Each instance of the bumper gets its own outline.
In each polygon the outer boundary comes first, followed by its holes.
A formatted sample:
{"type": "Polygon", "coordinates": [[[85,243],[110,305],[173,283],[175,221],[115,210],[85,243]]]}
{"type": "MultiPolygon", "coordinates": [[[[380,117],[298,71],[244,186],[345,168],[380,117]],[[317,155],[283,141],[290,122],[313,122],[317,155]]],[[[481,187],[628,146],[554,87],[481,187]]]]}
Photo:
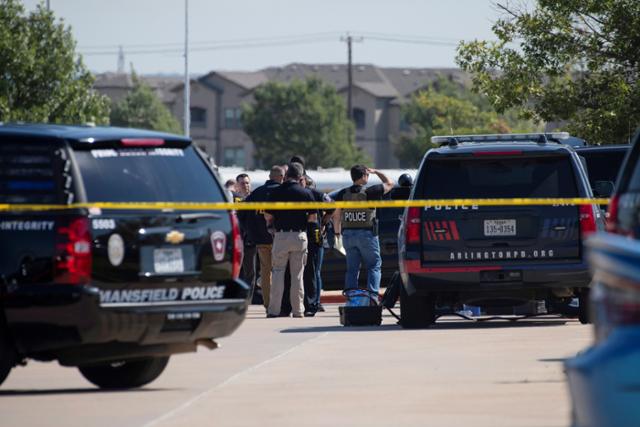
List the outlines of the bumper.
{"type": "Polygon", "coordinates": [[[574,264],[538,265],[517,265],[505,267],[488,266],[466,267],[442,267],[424,268],[405,263],[401,271],[401,275],[406,288],[409,293],[427,294],[433,292],[466,292],[489,291],[542,290],[550,290],[556,288],[581,288],[588,287],[591,280],[591,276],[586,265],[582,263],[574,264]]]}
{"type": "Polygon", "coordinates": [[[248,304],[249,291],[247,285],[240,281],[224,282],[234,297],[210,301],[194,302],[173,302],[120,304],[109,306],[101,304],[98,288],[87,286],[44,285],[24,285],[6,293],[3,303],[8,326],[19,352],[24,355],[38,359],[58,359],[63,364],[75,365],[102,360],[149,355],[163,355],[181,352],[194,351],[198,340],[218,338],[231,334],[244,320],[248,304]]]}

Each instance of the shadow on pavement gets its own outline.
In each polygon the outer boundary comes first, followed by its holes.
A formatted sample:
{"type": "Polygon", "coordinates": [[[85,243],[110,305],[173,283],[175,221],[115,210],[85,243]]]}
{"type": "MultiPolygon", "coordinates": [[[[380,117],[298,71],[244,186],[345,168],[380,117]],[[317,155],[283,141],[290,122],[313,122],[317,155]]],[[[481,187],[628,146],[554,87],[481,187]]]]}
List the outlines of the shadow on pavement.
{"type": "MultiPolygon", "coordinates": [[[[505,320],[474,321],[459,319],[452,317],[448,317],[444,319],[439,319],[437,323],[424,331],[434,330],[479,329],[514,328],[523,327],[545,327],[562,326],[570,321],[566,319],[523,319],[515,321],[505,320]]],[[[381,326],[353,326],[345,327],[339,324],[339,320],[336,316],[336,325],[326,326],[328,325],[305,327],[289,328],[279,331],[282,333],[310,333],[333,332],[354,332],[361,331],[365,332],[376,331],[404,331],[395,321],[394,319],[385,317],[381,326]]],[[[407,329],[406,331],[415,331],[420,329],[407,329]]]]}
{"type": "Polygon", "coordinates": [[[20,390],[0,390],[0,398],[7,396],[34,396],[45,395],[86,394],[97,393],[101,394],[108,393],[130,393],[134,392],[138,393],[143,392],[153,392],[173,390],[176,389],[160,388],[145,388],[123,389],[115,389],[111,390],[95,388],[72,388],[70,389],[54,389],[36,390],[32,389],[20,390]]]}
{"type": "Polygon", "coordinates": [[[562,326],[567,324],[570,321],[564,318],[560,319],[532,319],[534,318],[515,320],[517,321],[497,319],[478,321],[458,319],[454,318],[448,318],[444,319],[439,319],[430,329],[436,330],[457,329],[469,329],[473,328],[478,329],[501,328],[534,327],[541,327],[562,326]]]}
{"type": "Polygon", "coordinates": [[[337,325],[333,326],[302,327],[284,329],[279,332],[284,333],[310,333],[333,332],[357,332],[361,331],[366,332],[377,331],[400,330],[400,326],[393,324],[383,324],[380,326],[353,326],[345,327],[339,324],[337,317],[336,319],[337,325]]]}
{"type": "Polygon", "coordinates": [[[537,359],[539,363],[540,362],[546,362],[563,363],[567,360],[571,358],[569,357],[567,358],[547,358],[537,359]]]}

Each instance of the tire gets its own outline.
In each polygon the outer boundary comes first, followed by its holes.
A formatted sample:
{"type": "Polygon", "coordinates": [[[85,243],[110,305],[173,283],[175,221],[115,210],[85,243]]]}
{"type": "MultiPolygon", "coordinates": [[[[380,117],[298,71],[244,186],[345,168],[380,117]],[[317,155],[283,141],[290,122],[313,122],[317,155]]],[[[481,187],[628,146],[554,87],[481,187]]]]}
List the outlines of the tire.
{"type": "Polygon", "coordinates": [[[435,299],[435,295],[424,296],[416,294],[409,296],[406,291],[404,285],[400,285],[400,323],[403,329],[420,329],[427,328],[433,324],[436,320],[435,299]]]}
{"type": "Polygon", "coordinates": [[[589,289],[585,289],[580,292],[579,297],[579,301],[578,318],[581,324],[587,324],[591,323],[590,317],[590,293],[589,289]]]}
{"type": "Polygon", "coordinates": [[[125,389],[141,387],[153,381],[163,372],[169,361],[169,356],[127,360],[121,362],[97,365],[81,366],[78,368],[80,372],[88,381],[101,388],[106,389],[125,389]]]}
{"type": "Polygon", "coordinates": [[[8,336],[2,319],[0,319],[0,385],[5,381],[16,362],[16,352],[14,347],[11,341],[8,336]]]}

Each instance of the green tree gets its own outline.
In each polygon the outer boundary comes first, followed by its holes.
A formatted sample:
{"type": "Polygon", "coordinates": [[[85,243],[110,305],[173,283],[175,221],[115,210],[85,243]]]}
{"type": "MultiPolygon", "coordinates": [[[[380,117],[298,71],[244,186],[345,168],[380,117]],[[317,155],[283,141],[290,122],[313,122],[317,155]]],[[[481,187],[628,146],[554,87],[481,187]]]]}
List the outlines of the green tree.
{"type": "Polygon", "coordinates": [[[458,50],[457,61],[460,66],[472,74],[475,89],[486,96],[499,112],[513,107],[521,107],[524,117],[547,121],[566,121],[566,128],[572,133],[594,143],[616,143],[628,140],[640,120],[640,3],[636,0],[538,0],[534,7],[516,9],[498,4],[505,14],[492,27],[498,41],[474,41],[461,44],[458,50]]]}
{"type": "Polygon", "coordinates": [[[409,102],[403,106],[402,113],[404,120],[413,128],[413,135],[402,135],[396,143],[395,151],[403,166],[410,167],[416,167],[427,150],[433,147],[429,139],[435,135],[522,132],[535,131],[535,126],[532,122],[518,119],[512,110],[503,115],[497,114],[486,97],[474,93],[460,84],[451,82],[443,78],[438,78],[429,88],[414,95],[409,102]]]}
{"type": "Polygon", "coordinates": [[[151,87],[139,78],[136,73],[132,71],[133,88],[126,96],[112,107],[111,116],[111,124],[115,126],[131,127],[161,131],[173,133],[182,133],[182,129],[180,124],[177,120],[154,92],[151,87]]]}
{"type": "Polygon", "coordinates": [[[294,81],[289,84],[270,82],[258,88],[254,93],[255,103],[244,108],[243,115],[244,129],[254,142],[258,161],[264,166],[283,163],[294,154],[303,154],[308,168],[323,167],[349,167],[355,163],[364,161],[364,157],[354,143],[354,126],[347,118],[344,101],[332,86],[317,79],[309,79],[304,81],[294,81]]]}
{"type": "Polygon", "coordinates": [[[95,92],[92,88],[94,78],[84,65],[81,58],[75,55],[75,43],[70,28],[65,26],[62,22],[56,23],[53,14],[40,5],[33,12],[27,13],[19,0],[0,0],[0,121],[5,122],[13,121],[71,123],[108,123],[109,103],[107,98],[95,92]]]}

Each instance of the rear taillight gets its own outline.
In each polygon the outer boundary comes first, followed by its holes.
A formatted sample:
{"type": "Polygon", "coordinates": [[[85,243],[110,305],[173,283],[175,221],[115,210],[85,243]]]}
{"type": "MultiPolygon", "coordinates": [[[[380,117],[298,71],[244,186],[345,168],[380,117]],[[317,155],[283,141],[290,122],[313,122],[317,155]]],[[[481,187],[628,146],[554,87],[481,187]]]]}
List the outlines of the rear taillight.
{"type": "Polygon", "coordinates": [[[57,225],[56,248],[54,263],[54,283],[80,285],[89,283],[91,279],[92,266],[91,237],[88,217],[72,217],[69,219],[65,219],[63,223],[57,225]]]}
{"type": "Polygon", "coordinates": [[[241,234],[238,220],[235,212],[230,212],[230,217],[232,229],[232,241],[233,245],[232,252],[232,275],[233,279],[239,278],[242,261],[243,253],[243,242],[241,234]]]}
{"type": "Polygon", "coordinates": [[[593,205],[579,205],[579,210],[580,226],[581,236],[584,238],[597,231],[597,228],[594,207],[593,205]]]}
{"type": "Polygon", "coordinates": [[[619,195],[614,195],[611,199],[608,208],[606,216],[606,231],[613,233],[617,233],[618,229],[618,221],[619,199],[619,195]]]}
{"type": "Polygon", "coordinates": [[[406,229],[406,243],[411,244],[420,243],[420,224],[421,220],[420,215],[420,208],[416,207],[409,207],[407,214],[407,220],[405,225],[406,229]]]}

